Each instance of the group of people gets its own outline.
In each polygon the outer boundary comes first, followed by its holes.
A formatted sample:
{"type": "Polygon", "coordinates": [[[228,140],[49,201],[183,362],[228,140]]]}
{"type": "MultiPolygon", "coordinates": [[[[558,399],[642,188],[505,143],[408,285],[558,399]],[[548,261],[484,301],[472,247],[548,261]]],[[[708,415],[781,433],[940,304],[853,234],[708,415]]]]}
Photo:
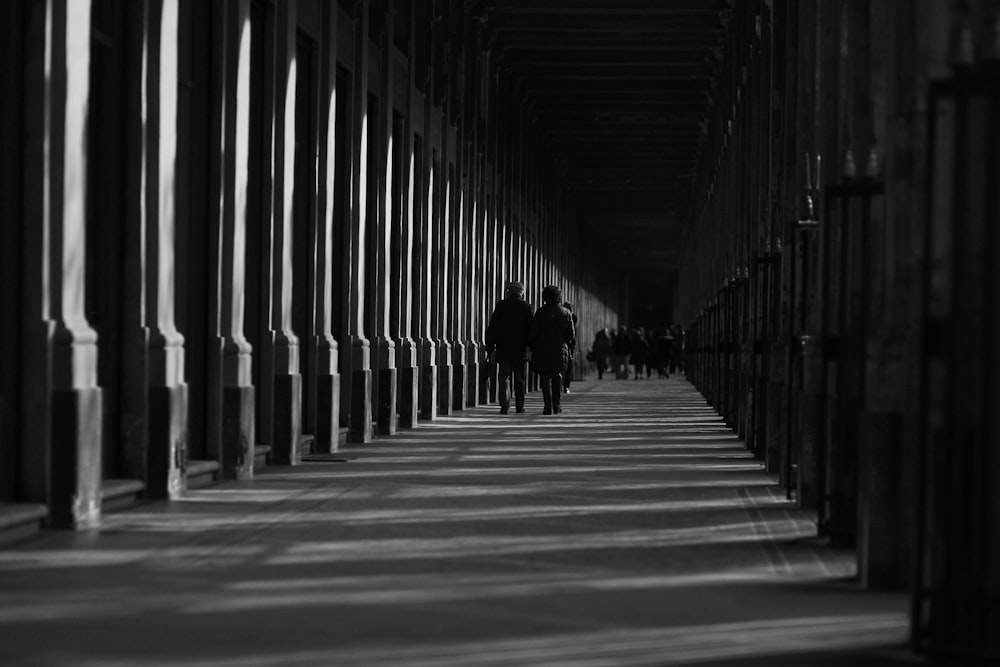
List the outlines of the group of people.
{"type": "Polygon", "coordinates": [[[629,364],[634,368],[634,379],[651,378],[655,370],[658,377],[667,378],[678,371],[681,361],[683,331],[676,325],[656,329],[647,334],[642,327],[635,327],[630,330],[625,328],[620,331],[604,328],[596,333],[591,352],[597,367],[598,379],[603,379],[604,373],[610,370],[619,378],[629,379],[629,364]]]}
{"type": "MultiPolygon", "coordinates": [[[[529,362],[532,370],[538,374],[544,403],[543,415],[561,414],[561,394],[569,392],[573,359],[576,347],[576,317],[569,303],[563,302],[561,290],[552,284],[542,290],[543,305],[536,310],[524,299],[524,283],[513,281],[508,283],[505,297],[495,306],[485,334],[486,351],[491,361],[498,364],[498,394],[501,414],[509,414],[512,392],[516,413],[523,413],[526,389],[525,365],[529,362]]],[[[655,370],[658,377],[667,378],[680,367],[683,344],[683,332],[677,324],[656,329],[647,334],[642,327],[618,330],[605,328],[597,332],[587,359],[595,362],[600,380],[609,370],[619,378],[629,379],[629,364],[634,368],[634,379],[651,378],[655,370]]]]}
{"type": "Polygon", "coordinates": [[[571,304],[563,303],[561,289],[553,285],[546,286],[542,292],[543,305],[536,311],[524,300],[524,283],[513,281],[507,285],[505,298],[496,305],[485,334],[486,350],[492,361],[498,363],[498,390],[501,414],[509,414],[512,383],[516,412],[523,414],[526,388],[525,363],[530,362],[532,370],[538,373],[543,397],[543,415],[561,414],[561,394],[569,391],[570,376],[574,351],[576,347],[576,317],[572,312],[571,304]]]}

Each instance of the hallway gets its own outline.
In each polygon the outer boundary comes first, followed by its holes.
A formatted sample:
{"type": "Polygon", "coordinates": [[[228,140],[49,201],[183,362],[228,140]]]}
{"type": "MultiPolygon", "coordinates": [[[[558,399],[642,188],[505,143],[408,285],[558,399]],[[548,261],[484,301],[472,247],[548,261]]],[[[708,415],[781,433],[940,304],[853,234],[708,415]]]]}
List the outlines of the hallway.
{"type": "Polygon", "coordinates": [[[266,467],[252,480],[223,482],[175,501],[155,501],[105,516],[101,529],[77,532],[51,531],[0,552],[0,663],[10,665],[633,665],[721,664],[820,665],[912,664],[917,659],[894,649],[908,639],[907,596],[864,591],[852,582],[854,555],[817,544],[813,517],[796,507],[685,379],[668,380],[577,382],[558,418],[542,418],[539,393],[528,394],[527,414],[500,417],[495,406],[472,408],[393,437],[330,454],[310,456],[298,467],[266,467]]]}

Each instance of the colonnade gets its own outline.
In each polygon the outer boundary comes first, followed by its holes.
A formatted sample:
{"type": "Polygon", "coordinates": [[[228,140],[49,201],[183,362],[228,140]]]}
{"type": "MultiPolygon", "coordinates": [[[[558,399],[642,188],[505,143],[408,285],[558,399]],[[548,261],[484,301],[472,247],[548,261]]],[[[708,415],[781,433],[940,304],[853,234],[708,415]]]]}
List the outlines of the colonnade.
{"type": "Polygon", "coordinates": [[[914,645],[960,664],[984,664],[1000,655],[996,590],[1000,577],[999,485],[986,483],[1000,472],[997,442],[988,418],[997,361],[986,342],[997,334],[989,266],[996,239],[996,190],[1000,136],[996,129],[998,33],[996,5],[981,3],[807,2],[735,3],[711,134],[697,186],[696,213],[688,229],[681,275],[681,317],[688,325],[686,370],[694,383],[800,506],[816,513],[820,536],[835,546],[856,548],[861,582],[870,587],[913,591],[914,645]]]}
{"type": "Polygon", "coordinates": [[[3,90],[17,91],[0,102],[4,145],[3,190],[0,403],[0,510],[5,524],[42,519],[52,526],[91,526],[117,497],[180,497],[188,486],[213,478],[250,478],[261,463],[297,465],[305,454],[325,454],[495,399],[495,367],[487,363],[481,337],[508,280],[522,280],[536,306],[544,284],[559,284],[579,315],[581,340],[617,317],[617,278],[579,253],[573,200],[540,144],[532,106],[526,102],[469,3],[459,1],[181,0],[19,0],[3,4],[3,90]]]}

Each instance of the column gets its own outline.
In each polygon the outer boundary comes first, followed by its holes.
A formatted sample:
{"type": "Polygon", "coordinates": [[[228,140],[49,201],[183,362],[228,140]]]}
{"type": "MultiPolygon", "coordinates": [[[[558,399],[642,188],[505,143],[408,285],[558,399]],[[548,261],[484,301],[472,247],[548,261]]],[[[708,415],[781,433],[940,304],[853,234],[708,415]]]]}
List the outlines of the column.
{"type": "Polygon", "coordinates": [[[350,229],[345,242],[347,285],[347,326],[350,348],[349,354],[342,358],[344,374],[348,376],[347,385],[342,388],[342,409],[347,408],[348,441],[361,443],[368,442],[372,439],[372,425],[370,344],[364,333],[365,311],[366,240],[368,232],[377,233],[374,229],[369,230],[369,215],[367,198],[369,149],[368,134],[369,0],[358,0],[355,6],[354,47],[354,66],[352,78],[351,167],[351,212],[350,229]]]}
{"type": "Polygon", "coordinates": [[[380,111],[377,131],[378,145],[370,147],[372,158],[379,161],[376,210],[371,219],[375,226],[369,231],[376,234],[376,256],[371,259],[377,262],[376,277],[377,302],[367,306],[376,308],[375,355],[373,366],[377,371],[373,377],[376,404],[374,410],[377,430],[380,435],[393,435],[397,428],[397,392],[396,349],[393,337],[396,333],[390,326],[390,314],[392,299],[391,247],[393,228],[393,193],[392,188],[395,151],[393,142],[401,138],[394,136],[393,72],[395,67],[393,37],[394,14],[391,3],[386,5],[380,38],[379,97],[380,111]]]}
{"type": "Polygon", "coordinates": [[[319,145],[320,182],[324,184],[319,193],[318,208],[321,213],[317,221],[315,293],[316,302],[313,333],[316,363],[308,372],[314,373],[315,395],[314,452],[325,453],[336,451],[339,445],[341,398],[341,377],[339,371],[339,346],[333,335],[334,325],[342,314],[333,312],[333,297],[334,271],[343,271],[342,260],[345,256],[334,256],[334,247],[338,247],[340,239],[335,239],[335,209],[341,204],[335,200],[336,158],[338,151],[351,150],[352,146],[338,146],[336,140],[338,123],[346,121],[337,117],[337,97],[348,95],[350,91],[337,89],[337,56],[339,7],[337,3],[323,3],[323,37],[321,44],[322,73],[319,145]]]}
{"type": "Polygon", "coordinates": [[[90,86],[89,71],[91,4],[86,0],[54,0],[46,4],[36,3],[25,7],[25,84],[24,219],[38,221],[24,229],[25,266],[37,267],[24,272],[20,322],[25,367],[49,371],[25,375],[22,384],[21,409],[22,417],[20,475],[23,500],[48,504],[51,525],[85,527],[97,524],[100,514],[102,399],[97,383],[97,337],[84,316],[85,246],[86,119],[90,86]]]}
{"type": "Polygon", "coordinates": [[[419,256],[419,309],[420,339],[418,344],[419,352],[419,415],[421,419],[432,420],[437,417],[439,401],[437,395],[438,390],[437,345],[435,340],[433,304],[433,289],[432,276],[434,267],[433,252],[434,244],[438,242],[435,233],[436,229],[435,192],[437,187],[438,169],[433,158],[432,125],[432,92],[429,85],[423,100],[424,127],[421,160],[421,177],[418,182],[419,228],[420,247],[419,256]]]}
{"type": "Polygon", "coordinates": [[[221,115],[221,201],[219,233],[220,246],[218,332],[221,378],[222,437],[218,454],[223,477],[240,479],[252,477],[254,456],[254,389],[251,378],[251,347],[244,334],[246,225],[248,162],[249,109],[239,101],[248,99],[250,84],[250,57],[249,0],[234,0],[225,5],[224,27],[225,31],[222,97],[216,99],[221,115]]]}
{"type": "Polygon", "coordinates": [[[438,385],[438,414],[451,415],[453,407],[453,386],[452,343],[448,340],[450,316],[449,302],[451,291],[449,252],[451,247],[450,203],[451,199],[452,171],[449,164],[449,136],[446,113],[441,113],[436,119],[439,131],[441,152],[440,161],[436,166],[435,184],[435,222],[433,240],[437,248],[436,281],[432,288],[437,292],[436,300],[437,304],[435,315],[437,347],[438,385]]]}
{"type": "Polygon", "coordinates": [[[177,0],[151,1],[147,8],[149,45],[145,52],[149,60],[146,81],[147,106],[144,110],[145,143],[148,153],[146,163],[145,256],[147,269],[145,323],[148,330],[148,447],[145,457],[145,479],[147,496],[177,498],[184,492],[188,413],[187,390],[184,374],[184,339],[175,325],[175,183],[176,179],[179,4],[177,0]]]}
{"type": "MultiPolygon", "coordinates": [[[[310,187],[305,183],[295,184],[295,153],[296,135],[307,128],[296,128],[296,106],[298,81],[296,65],[296,1],[291,0],[276,7],[276,83],[274,99],[273,208],[270,216],[272,224],[270,262],[273,272],[270,284],[270,311],[268,319],[271,330],[273,374],[273,433],[271,459],[276,465],[293,465],[300,462],[300,443],[303,431],[302,412],[303,377],[300,371],[302,350],[299,336],[293,331],[292,312],[293,289],[311,293],[314,287],[308,284],[296,285],[293,280],[293,229],[295,224],[293,194],[295,187],[310,187]]],[[[297,332],[308,339],[310,331],[297,332]]],[[[301,85],[308,86],[310,82],[304,81],[301,85]]]]}
{"type": "Polygon", "coordinates": [[[417,168],[414,141],[415,72],[416,26],[415,17],[417,13],[411,6],[407,43],[407,70],[408,74],[407,91],[400,127],[400,136],[396,137],[397,155],[402,160],[398,167],[401,199],[394,222],[394,233],[399,240],[398,267],[399,285],[394,287],[397,319],[393,324],[396,336],[397,398],[398,427],[411,428],[417,425],[419,414],[419,391],[418,348],[413,336],[418,313],[414,306],[416,299],[416,285],[414,279],[414,264],[420,260],[414,256],[418,249],[415,227],[418,223],[419,211],[422,201],[416,176],[417,168]]]}

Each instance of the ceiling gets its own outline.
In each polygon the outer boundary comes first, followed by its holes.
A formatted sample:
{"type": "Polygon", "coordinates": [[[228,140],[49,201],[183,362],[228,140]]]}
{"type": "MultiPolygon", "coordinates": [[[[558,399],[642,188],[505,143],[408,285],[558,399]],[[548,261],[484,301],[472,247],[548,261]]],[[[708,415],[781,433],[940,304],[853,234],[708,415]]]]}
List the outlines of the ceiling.
{"type": "Polygon", "coordinates": [[[676,270],[682,226],[690,209],[694,178],[712,110],[714,84],[721,59],[725,28],[730,13],[729,0],[477,0],[476,7],[483,17],[503,66],[509,69],[532,108],[542,146],[562,176],[578,208],[585,235],[601,250],[601,255],[624,270],[676,270]]]}

